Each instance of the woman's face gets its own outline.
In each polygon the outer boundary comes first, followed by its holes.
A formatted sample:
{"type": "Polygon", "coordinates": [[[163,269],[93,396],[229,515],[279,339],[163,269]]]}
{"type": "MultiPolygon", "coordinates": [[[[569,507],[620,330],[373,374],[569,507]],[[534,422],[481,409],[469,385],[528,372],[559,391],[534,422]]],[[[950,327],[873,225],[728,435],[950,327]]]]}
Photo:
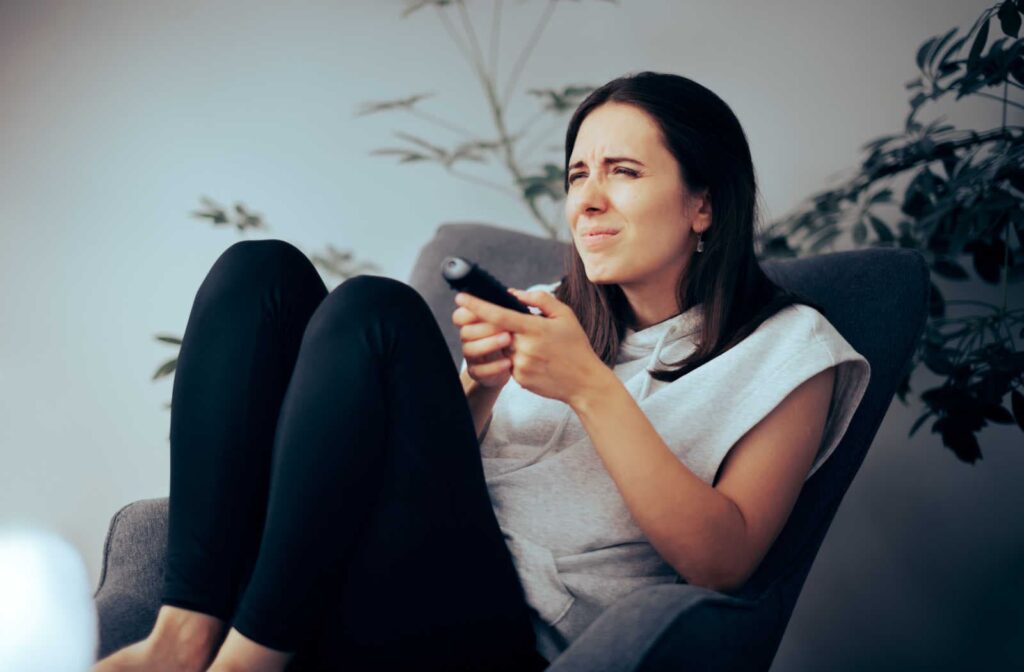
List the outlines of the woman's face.
{"type": "Polygon", "coordinates": [[[693,219],[690,209],[699,205],[699,199],[692,199],[683,183],[678,163],[662,142],[659,127],[648,114],[635,106],[619,103],[605,103],[591,111],[581,124],[569,162],[568,173],[569,186],[565,206],[566,217],[589,280],[597,284],[617,283],[629,294],[632,288],[639,294],[673,292],[696,243],[696,236],[690,229],[698,221],[697,230],[703,230],[710,219],[693,219]],[[587,232],[602,229],[618,231],[614,236],[597,239],[587,239],[587,232]]]}

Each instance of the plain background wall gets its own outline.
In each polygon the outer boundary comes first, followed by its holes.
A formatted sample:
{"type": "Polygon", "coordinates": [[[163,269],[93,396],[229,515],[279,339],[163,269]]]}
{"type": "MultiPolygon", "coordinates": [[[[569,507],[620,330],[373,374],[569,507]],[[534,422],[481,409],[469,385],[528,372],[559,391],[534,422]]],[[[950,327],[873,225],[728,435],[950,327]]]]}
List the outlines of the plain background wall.
{"type": "MultiPolygon", "coordinates": [[[[401,129],[450,147],[459,137],[401,112],[354,118],[360,103],[435,91],[420,108],[488,137],[494,133],[480,88],[431,7],[401,19],[404,3],[92,2],[10,2],[0,2],[0,386],[0,522],[36,523],[58,531],[81,550],[94,583],[98,578],[104,534],[113,511],[129,501],[167,494],[170,379],[151,382],[152,372],[174,349],[153,339],[154,333],[182,333],[197,286],[221,251],[240,238],[283,237],[311,254],[331,243],[379,266],[379,273],[405,280],[418,250],[443,221],[481,221],[540,234],[521,203],[486,188],[450,177],[435,165],[403,165],[369,151],[400,144],[391,132],[401,129]],[[238,200],[264,216],[271,230],[243,235],[189,217],[204,194],[229,207],[238,200]]],[[[925,39],[957,25],[965,32],[988,3],[957,0],[884,2],[559,2],[507,109],[514,129],[538,108],[524,88],[601,83],[627,72],[649,69],[684,74],[713,89],[732,106],[748,134],[769,220],[781,216],[858,162],[863,142],[902,129],[916,49],[925,39]]],[[[894,403],[860,474],[845,499],[797,607],[774,669],[960,669],[968,659],[979,669],[1000,669],[1024,657],[1024,495],[1018,484],[1024,469],[1021,433],[1014,428],[992,427],[981,436],[985,459],[973,466],[960,463],[926,429],[906,439],[921,406],[894,403]]],[[[505,2],[499,68],[502,84],[546,3],[505,2]]],[[[998,104],[968,100],[938,109],[953,123],[978,129],[999,123],[998,104]]],[[[551,129],[531,159],[559,162],[567,116],[534,127],[551,129]]],[[[487,53],[492,2],[472,3],[471,14],[487,53]]],[[[943,285],[948,297],[992,290],[943,285]]],[[[481,174],[510,185],[505,173],[489,168],[481,174]]],[[[918,392],[932,382],[922,375],[913,382],[918,392]]]]}

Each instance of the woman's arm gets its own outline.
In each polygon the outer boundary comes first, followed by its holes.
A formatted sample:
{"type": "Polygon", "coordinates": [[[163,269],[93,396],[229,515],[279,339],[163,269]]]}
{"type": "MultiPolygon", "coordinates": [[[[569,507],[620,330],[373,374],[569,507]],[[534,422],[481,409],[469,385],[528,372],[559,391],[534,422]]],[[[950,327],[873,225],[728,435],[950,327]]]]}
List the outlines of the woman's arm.
{"type": "Polygon", "coordinates": [[[488,387],[481,385],[470,376],[467,369],[460,374],[462,384],[473,419],[478,441],[482,441],[485,430],[489,422],[495,402],[501,391],[502,387],[488,387]]]}
{"type": "Polygon", "coordinates": [[[836,371],[832,366],[801,384],[733,446],[722,463],[716,486],[708,485],[687,468],[670,450],[636,402],[611,370],[593,378],[594,384],[569,400],[634,518],[656,550],[689,583],[721,591],[740,587],[757,567],[788,518],[822,439],[836,371]]]}

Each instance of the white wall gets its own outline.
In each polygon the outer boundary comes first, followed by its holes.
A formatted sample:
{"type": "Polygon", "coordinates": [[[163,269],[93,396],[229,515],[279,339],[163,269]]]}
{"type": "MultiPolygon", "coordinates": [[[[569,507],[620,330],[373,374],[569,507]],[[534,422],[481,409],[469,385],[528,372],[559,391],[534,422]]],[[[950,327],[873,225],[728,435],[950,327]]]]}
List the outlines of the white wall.
{"type": "MultiPolygon", "coordinates": [[[[379,265],[383,274],[405,279],[418,250],[442,221],[474,220],[540,233],[520,204],[496,192],[451,178],[438,168],[367,155],[372,149],[398,144],[391,131],[405,130],[448,145],[457,136],[401,114],[353,118],[359,103],[437,91],[421,108],[488,136],[492,131],[481,90],[431,8],[401,19],[402,2],[333,3],[163,2],[0,2],[0,421],[0,519],[50,526],[79,547],[95,582],[108,518],[124,502],[167,494],[170,379],[150,382],[155,367],[174,351],[152,339],[156,332],[182,333],[196,289],[213,261],[239,235],[188,217],[205,194],[228,206],[239,200],[264,215],[272,230],[245,237],[281,237],[312,253],[332,243],[379,265]]],[[[987,3],[956,1],[712,2],[648,1],[560,3],[523,76],[508,113],[514,129],[537,108],[524,88],[602,83],[626,72],[647,69],[683,73],[712,88],[733,107],[748,134],[770,219],[782,215],[856,163],[864,141],[902,128],[916,47],[954,24],[968,28],[987,3]]],[[[943,666],[981,640],[996,662],[1024,641],[1019,568],[1024,560],[1019,479],[1024,462],[1019,432],[983,434],[984,461],[970,468],[957,462],[932,434],[905,439],[918,407],[906,411],[896,403],[832,528],[780,651],[778,669],[896,668],[928,662],[943,666]],[[993,611],[981,627],[977,611],[993,611]]],[[[500,68],[502,82],[545,3],[505,3],[500,68]]],[[[996,104],[968,101],[947,110],[953,122],[988,127],[1000,118],[996,104]]],[[[559,161],[565,120],[553,125],[536,159],[559,161]]],[[[491,3],[471,3],[478,32],[487,43],[491,3]]]]}

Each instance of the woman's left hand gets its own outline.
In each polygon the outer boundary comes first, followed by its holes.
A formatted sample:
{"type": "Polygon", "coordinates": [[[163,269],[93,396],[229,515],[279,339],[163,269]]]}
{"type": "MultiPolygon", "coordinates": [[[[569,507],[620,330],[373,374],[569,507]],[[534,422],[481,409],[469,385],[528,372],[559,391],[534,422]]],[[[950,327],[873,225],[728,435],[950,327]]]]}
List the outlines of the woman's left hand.
{"type": "Polygon", "coordinates": [[[510,292],[523,303],[540,309],[543,315],[525,314],[499,306],[463,292],[456,295],[456,303],[469,309],[481,319],[513,335],[511,342],[512,375],[521,387],[541,396],[569,403],[596,381],[595,373],[607,368],[594,351],[587,336],[571,308],[548,292],[541,290],[527,292],[510,288],[510,292]]]}

